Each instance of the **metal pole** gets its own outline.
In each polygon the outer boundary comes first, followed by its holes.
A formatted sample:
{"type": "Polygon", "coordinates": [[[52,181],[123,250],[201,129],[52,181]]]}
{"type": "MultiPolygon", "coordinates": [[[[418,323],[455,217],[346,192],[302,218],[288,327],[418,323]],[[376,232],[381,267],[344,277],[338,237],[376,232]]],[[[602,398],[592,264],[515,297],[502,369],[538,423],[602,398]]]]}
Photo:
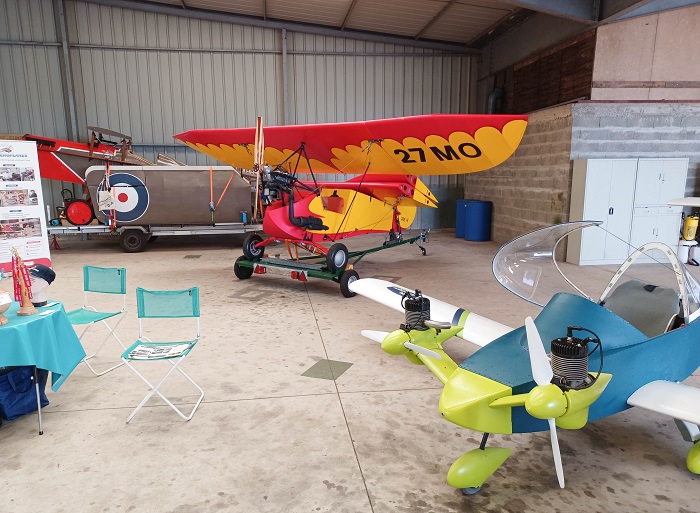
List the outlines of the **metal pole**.
{"type": "Polygon", "coordinates": [[[67,127],[68,135],[68,139],[77,140],[78,134],[77,116],[75,96],[71,67],[70,50],[68,40],[68,34],[67,25],[65,17],[65,0],[54,0],[54,5],[56,16],[56,20],[60,33],[62,48],[62,54],[60,60],[63,69],[62,80],[64,91],[64,96],[67,100],[68,104],[67,111],[69,122],[67,127]]]}
{"type": "Polygon", "coordinates": [[[37,408],[39,427],[39,435],[43,435],[42,419],[41,412],[40,390],[36,366],[33,366],[33,374],[35,385],[36,394],[37,402],[37,408]]]}
{"type": "Polygon", "coordinates": [[[289,125],[289,103],[288,80],[288,64],[287,33],[287,29],[282,29],[281,33],[282,35],[282,79],[283,101],[283,125],[289,125]]]}

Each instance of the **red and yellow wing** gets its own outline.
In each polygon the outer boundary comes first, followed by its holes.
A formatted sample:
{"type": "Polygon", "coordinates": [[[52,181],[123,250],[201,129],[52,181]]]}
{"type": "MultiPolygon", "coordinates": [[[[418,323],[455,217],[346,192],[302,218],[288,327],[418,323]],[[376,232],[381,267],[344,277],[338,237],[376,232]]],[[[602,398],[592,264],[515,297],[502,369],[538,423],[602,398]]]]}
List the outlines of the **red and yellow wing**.
{"type": "MultiPolygon", "coordinates": [[[[345,123],[268,127],[264,129],[265,143],[264,159],[266,164],[275,166],[282,163],[303,145],[312,170],[317,173],[337,173],[354,174],[373,173],[427,176],[432,175],[463,174],[486,170],[501,163],[511,156],[520,143],[527,124],[527,115],[490,115],[439,114],[345,123]]],[[[254,160],[255,128],[189,130],[174,137],[195,149],[225,163],[240,168],[253,169],[254,160]]],[[[300,173],[309,172],[309,164],[302,158],[296,171],[300,173]]],[[[297,158],[291,158],[290,163],[296,164],[297,158]]]]}

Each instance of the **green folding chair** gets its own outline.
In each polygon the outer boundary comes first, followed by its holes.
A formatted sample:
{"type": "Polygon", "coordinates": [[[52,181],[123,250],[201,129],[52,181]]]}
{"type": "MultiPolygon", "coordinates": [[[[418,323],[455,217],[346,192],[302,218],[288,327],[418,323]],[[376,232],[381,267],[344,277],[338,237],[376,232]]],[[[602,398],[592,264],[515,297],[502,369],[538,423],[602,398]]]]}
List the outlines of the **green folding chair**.
{"type": "Polygon", "coordinates": [[[139,339],[122,353],[122,360],[149,388],[149,392],[130,415],[126,422],[130,422],[152,396],[156,394],[172,408],[182,418],[187,421],[191,419],[204,397],[204,390],[179,367],[181,363],[199,341],[200,335],[200,320],[199,291],[198,286],[183,290],[152,291],[141,288],[136,289],[139,330],[139,339]],[[175,341],[155,341],[144,335],[144,319],[189,319],[196,319],[196,338],[175,341]],[[199,396],[190,413],[186,415],[161,392],[160,388],[170,375],[177,371],[189,381],[199,392],[199,396]],[[159,360],[165,360],[171,365],[165,374],[155,386],[142,374],[137,370],[136,366],[159,360]]]}
{"type": "Polygon", "coordinates": [[[97,355],[111,336],[120,344],[123,352],[125,346],[114,332],[123,319],[126,312],[126,268],[105,268],[93,266],[84,266],[83,270],[84,280],[84,307],[66,313],[72,325],[84,325],[85,327],[78,337],[83,344],[83,338],[90,328],[97,323],[101,323],[107,328],[108,332],[95,352],[82,360],[97,377],[103,375],[121,366],[123,361],[101,372],[95,370],[89,361],[97,355]],[[118,311],[102,311],[89,304],[88,293],[93,302],[98,294],[122,295],[122,308],[118,311]],[[112,327],[107,323],[107,319],[116,319],[116,324],[112,327]]]}

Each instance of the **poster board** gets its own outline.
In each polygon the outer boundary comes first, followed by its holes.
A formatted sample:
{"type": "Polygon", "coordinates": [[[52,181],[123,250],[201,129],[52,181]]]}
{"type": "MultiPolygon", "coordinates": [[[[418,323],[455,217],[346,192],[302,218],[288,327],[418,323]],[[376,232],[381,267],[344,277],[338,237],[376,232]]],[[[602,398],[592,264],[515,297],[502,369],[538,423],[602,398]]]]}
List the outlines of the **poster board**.
{"type": "Polygon", "coordinates": [[[16,248],[26,265],[30,267],[38,263],[51,266],[47,228],[41,184],[36,143],[30,141],[0,140],[0,269],[4,268],[6,274],[10,275],[12,268],[12,247],[16,248]]]}

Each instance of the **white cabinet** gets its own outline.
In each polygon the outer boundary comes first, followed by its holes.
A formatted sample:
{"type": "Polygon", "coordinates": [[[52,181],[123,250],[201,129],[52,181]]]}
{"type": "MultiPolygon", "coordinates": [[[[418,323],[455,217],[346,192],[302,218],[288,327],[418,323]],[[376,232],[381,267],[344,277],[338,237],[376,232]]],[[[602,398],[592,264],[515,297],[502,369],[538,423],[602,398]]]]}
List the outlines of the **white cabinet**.
{"type": "Polygon", "coordinates": [[[679,237],[682,208],[665,205],[668,200],[684,196],[688,159],[594,159],[574,161],[570,213],[570,221],[588,220],[601,221],[603,230],[590,228],[570,235],[567,252],[567,261],[581,265],[594,264],[621,264],[636,247],[648,242],[663,242],[674,248],[679,237]]]}
{"type": "Polygon", "coordinates": [[[665,205],[668,200],[685,196],[685,185],[688,163],[688,159],[646,159],[638,159],[637,175],[635,185],[635,206],[648,205],[665,205]]]}

